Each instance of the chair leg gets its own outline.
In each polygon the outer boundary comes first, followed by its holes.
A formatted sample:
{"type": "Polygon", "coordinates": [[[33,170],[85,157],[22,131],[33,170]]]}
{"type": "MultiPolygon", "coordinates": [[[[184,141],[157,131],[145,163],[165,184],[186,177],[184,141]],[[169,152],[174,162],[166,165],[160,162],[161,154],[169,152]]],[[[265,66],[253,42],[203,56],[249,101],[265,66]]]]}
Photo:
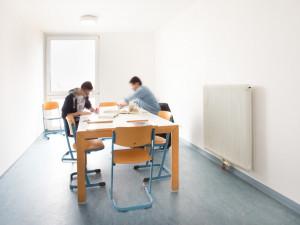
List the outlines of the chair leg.
{"type": "MultiPolygon", "coordinates": [[[[116,165],[113,163],[113,159],[112,157],[111,170],[111,181],[110,196],[113,201],[113,193],[112,195],[113,191],[113,167],[116,165]]],[[[113,153],[112,156],[113,158],[113,153]]]]}
{"type": "MultiPolygon", "coordinates": [[[[149,165],[149,161],[148,161],[144,164],[146,165],[136,165],[135,164],[134,169],[145,168],[151,167],[151,165],[149,165]]],[[[159,166],[162,164],[153,164],[153,166],[159,166]]]]}
{"type": "Polygon", "coordinates": [[[67,143],[69,151],[68,151],[63,155],[61,160],[63,161],[61,162],[76,162],[77,160],[78,159],[74,157],[73,153],[76,153],[76,151],[72,150],[70,144],[68,135],[66,135],[67,143]],[[70,153],[70,157],[66,157],[69,155],[70,153]]]}
{"type": "Polygon", "coordinates": [[[161,162],[160,167],[158,174],[157,179],[169,177],[171,176],[171,172],[168,168],[167,169],[164,165],[167,149],[167,145],[165,145],[164,150],[163,157],[161,162]],[[162,170],[164,169],[167,173],[167,175],[163,176],[161,176],[162,170]]]}
{"type": "MultiPolygon", "coordinates": [[[[104,186],[107,184],[104,182],[94,183],[90,183],[88,176],[88,174],[93,173],[101,173],[101,169],[87,170],[86,166],[87,164],[87,155],[85,152],[85,187],[87,188],[91,187],[104,186]]],[[[77,172],[75,172],[70,175],[70,189],[76,189],[79,187],[76,185],[72,185],[73,176],[77,175],[77,172]]]]}
{"type": "MultiPolygon", "coordinates": [[[[102,171],[99,169],[91,170],[87,170],[86,168],[85,175],[85,179],[86,183],[85,187],[87,188],[91,187],[104,186],[107,184],[104,182],[94,183],[90,183],[89,179],[87,175],[87,174],[92,173],[99,173],[102,171]]],[[[73,185],[72,182],[74,178],[72,177],[77,176],[77,172],[73,172],[72,174],[71,172],[70,179],[70,189],[77,189],[78,187],[77,185],[73,185]]]]}
{"type": "Polygon", "coordinates": [[[147,188],[148,187],[144,187],[148,198],[150,202],[146,204],[132,206],[128,206],[124,207],[118,206],[113,196],[112,191],[111,189],[111,198],[113,202],[114,207],[119,211],[123,212],[126,211],[140,209],[146,209],[151,207],[153,203],[153,200],[151,195],[147,188]]]}
{"type": "MultiPolygon", "coordinates": [[[[151,194],[152,183],[153,177],[153,170],[154,158],[154,154],[152,153],[151,167],[150,170],[150,179],[149,190],[149,194],[151,194]]],[[[147,192],[147,188],[145,186],[145,188],[147,192]]]]}
{"type": "Polygon", "coordinates": [[[50,139],[44,131],[43,137],[44,139],[49,140],[50,139]]]}
{"type": "MultiPolygon", "coordinates": [[[[130,206],[119,206],[116,202],[113,196],[113,169],[114,165],[112,161],[111,172],[111,184],[110,193],[111,199],[113,203],[113,206],[119,211],[123,212],[131,210],[142,209],[146,209],[152,207],[153,201],[151,194],[151,189],[152,181],[151,177],[152,179],[153,166],[151,167],[150,174],[150,178],[149,191],[147,188],[145,185],[146,184],[142,184],[144,185],[144,189],[146,193],[149,200],[149,202],[145,204],[130,206]]],[[[153,160],[151,161],[152,165],[153,165],[153,160]]]]}
{"type": "MultiPolygon", "coordinates": [[[[134,169],[145,168],[150,167],[149,162],[148,160],[145,164],[146,165],[136,165],[135,164],[134,169]]],[[[152,151],[155,151],[154,148],[149,150],[149,155],[152,155],[152,151]]],[[[160,166],[160,164],[153,164],[153,166],[160,166]]],[[[153,161],[152,159],[150,162],[153,161]]]]}
{"type": "Polygon", "coordinates": [[[63,155],[61,160],[63,161],[61,162],[76,162],[77,160],[78,159],[73,156],[73,153],[76,153],[76,151],[70,150],[72,151],[68,151],[63,155]],[[70,157],[67,156],[70,154],[70,157]]]}
{"type": "MultiPolygon", "coordinates": [[[[171,173],[170,169],[169,169],[165,166],[164,165],[165,160],[166,156],[167,148],[167,144],[165,144],[164,147],[164,151],[161,163],[159,164],[153,164],[153,166],[159,166],[159,170],[158,175],[152,178],[152,180],[156,180],[166,178],[171,177],[171,173]],[[162,175],[162,171],[165,171],[166,173],[166,175],[162,175]]],[[[134,168],[135,169],[151,167],[148,162],[147,161],[145,165],[135,165],[134,168]]],[[[147,178],[144,178],[143,182],[147,182],[151,179],[149,177],[145,177],[147,178]]],[[[160,145],[159,147],[161,147],[160,145]]]]}

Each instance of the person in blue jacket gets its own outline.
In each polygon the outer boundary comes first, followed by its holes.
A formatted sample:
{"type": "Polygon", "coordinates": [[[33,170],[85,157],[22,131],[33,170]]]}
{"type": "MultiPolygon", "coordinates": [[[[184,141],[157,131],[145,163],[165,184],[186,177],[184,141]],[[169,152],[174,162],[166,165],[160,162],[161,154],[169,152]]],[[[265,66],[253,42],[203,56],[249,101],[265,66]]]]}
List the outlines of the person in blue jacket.
{"type": "MultiPolygon", "coordinates": [[[[81,86],[81,88],[75,88],[70,90],[68,95],[65,99],[62,109],[62,117],[65,121],[67,115],[72,115],[74,118],[77,128],[79,121],[79,116],[84,115],[88,115],[95,111],[91,104],[89,100],[89,96],[91,92],[93,89],[92,83],[88,81],[85,81],[81,86]],[[90,112],[86,111],[83,111],[85,108],[90,110],[90,112]]],[[[70,135],[69,128],[67,125],[68,136],[70,135]]]]}
{"type": "Polygon", "coordinates": [[[142,82],[137,76],[133,76],[129,82],[131,86],[132,90],[136,91],[135,92],[134,94],[126,98],[125,97],[125,102],[119,103],[119,107],[127,106],[128,105],[130,101],[134,101],[139,107],[144,109],[148,111],[153,114],[157,115],[160,110],[161,110],[159,104],[154,95],[150,90],[149,88],[143,85],[142,86],[142,82]]]}

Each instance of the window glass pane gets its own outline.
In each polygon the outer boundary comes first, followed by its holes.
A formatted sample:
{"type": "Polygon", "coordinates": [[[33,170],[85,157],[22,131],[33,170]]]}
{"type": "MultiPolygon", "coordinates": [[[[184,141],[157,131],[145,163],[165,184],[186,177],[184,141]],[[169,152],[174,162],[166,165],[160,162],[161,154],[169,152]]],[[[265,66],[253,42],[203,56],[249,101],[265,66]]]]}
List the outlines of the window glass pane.
{"type": "Polygon", "coordinates": [[[73,88],[78,87],[85,81],[91,81],[95,86],[95,40],[51,40],[51,92],[64,91],[68,91],[73,88]]]}

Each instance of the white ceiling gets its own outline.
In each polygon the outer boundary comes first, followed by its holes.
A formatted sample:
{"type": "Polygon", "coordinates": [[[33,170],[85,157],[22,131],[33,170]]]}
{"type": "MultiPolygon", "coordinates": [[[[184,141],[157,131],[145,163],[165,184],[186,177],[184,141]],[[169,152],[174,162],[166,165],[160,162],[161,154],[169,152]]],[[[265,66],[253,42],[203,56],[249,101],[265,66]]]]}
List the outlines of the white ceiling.
{"type": "Polygon", "coordinates": [[[165,24],[184,9],[196,0],[11,0],[10,3],[13,3],[15,7],[38,24],[44,32],[49,33],[128,33],[153,32],[165,24]],[[80,24],[80,17],[84,15],[93,15],[98,16],[98,24],[91,27],[89,26],[84,26],[80,24]]]}

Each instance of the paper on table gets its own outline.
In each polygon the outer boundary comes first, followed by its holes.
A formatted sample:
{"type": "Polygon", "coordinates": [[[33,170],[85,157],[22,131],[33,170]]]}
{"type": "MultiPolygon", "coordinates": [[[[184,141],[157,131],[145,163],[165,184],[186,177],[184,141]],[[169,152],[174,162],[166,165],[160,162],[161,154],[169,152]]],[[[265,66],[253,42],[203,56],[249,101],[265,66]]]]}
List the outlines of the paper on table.
{"type": "Polygon", "coordinates": [[[122,110],[121,109],[119,113],[122,114],[138,114],[141,112],[137,111],[129,111],[125,109],[122,110]]]}
{"type": "Polygon", "coordinates": [[[114,121],[112,120],[104,120],[90,121],[91,120],[87,121],[88,124],[95,123],[111,123],[114,121]]]}
{"type": "Polygon", "coordinates": [[[128,126],[132,127],[131,126],[135,127],[137,126],[141,126],[154,125],[150,122],[152,121],[146,120],[127,120],[129,121],[125,121],[127,122],[127,126],[128,126]]]}
{"type": "Polygon", "coordinates": [[[104,114],[98,115],[94,115],[89,118],[87,122],[90,123],[98,123],[113,122],[113,118],[114,118],[119,114],[111,113],[109,114],[102,115],[104,114]]]}
{"type": "Polygon", "coordinates": [[[118,116],[119,112],[112,112],[108,113],[102,113],[97,117],[101,119],[104,118],[113,118],[117,116],[118,116]]]}
{"type": "Polygon", "coordinates": [[[104,116],[106,115],[115,114],[119,114],[120,110],[103,110],[103,114],[100,114],[104,116]]]}
{"type": "Polygon", "coordinates": [[[106,122],[102,123],[89,123],[87,129],[88,130],[92,130],[103,129],[107,129],[114,128],[114,126],[113,122],[106,122]]]}
{"type": "Polygon", "coordinates": [[[109,110],[103,111],[103,115],[110,114],[138,114],[141,112],[137,111],[131,111],[133,112],[128,111],[128,108],[123,108],[119,110],[109,110]]]}

